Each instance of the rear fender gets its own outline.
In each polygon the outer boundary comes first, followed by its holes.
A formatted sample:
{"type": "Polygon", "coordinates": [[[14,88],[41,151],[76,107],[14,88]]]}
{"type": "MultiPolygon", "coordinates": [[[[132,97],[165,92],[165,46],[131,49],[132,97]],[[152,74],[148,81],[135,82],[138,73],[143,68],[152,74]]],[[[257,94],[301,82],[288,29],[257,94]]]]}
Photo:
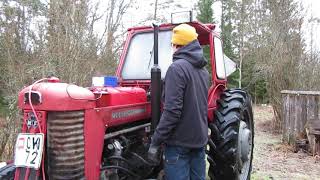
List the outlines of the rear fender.
{"type": "Polygon", "coordinates": [[[218,84],[215,86],[211,86],[208,93],[208,121],[211,122],[212,122],[214,118],[213,115],[214,110],[217,108],[217,100],[220,99],[221,92],[222,94],[226,88],[225,84],[218,84]]]}

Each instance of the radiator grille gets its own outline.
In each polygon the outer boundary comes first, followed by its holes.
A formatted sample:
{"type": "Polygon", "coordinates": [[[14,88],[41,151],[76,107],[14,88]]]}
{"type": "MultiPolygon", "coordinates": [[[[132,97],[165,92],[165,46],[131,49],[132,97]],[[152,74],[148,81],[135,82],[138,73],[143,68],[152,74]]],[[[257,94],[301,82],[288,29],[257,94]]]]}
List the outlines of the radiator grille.
{"type": "Polygon", "coordinates": [[[47,165],[48,175],[49,179],[61,180],[74,179],[84,179],[84,115],[84,111],[71,111],[67,112],[48,112],[47,131],[47,165]]]}

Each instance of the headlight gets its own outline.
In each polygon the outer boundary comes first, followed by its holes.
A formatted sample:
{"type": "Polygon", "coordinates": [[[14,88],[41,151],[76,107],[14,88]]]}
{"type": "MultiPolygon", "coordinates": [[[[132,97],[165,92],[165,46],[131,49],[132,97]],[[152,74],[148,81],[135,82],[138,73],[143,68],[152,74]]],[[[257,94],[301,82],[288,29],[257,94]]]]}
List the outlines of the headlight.
{"type": "Polygon", "coordinates": [[[180,12],[172,13],[171,16],[171,23],[174,24],[178,24],[192,22],[192,11],[182,11],[184,12],[180,12]]]}
{"type": "Polygon", "coordinates": [[[5,162],[0,162],[0,169],[5,166],[8,164],[5,162]]]}

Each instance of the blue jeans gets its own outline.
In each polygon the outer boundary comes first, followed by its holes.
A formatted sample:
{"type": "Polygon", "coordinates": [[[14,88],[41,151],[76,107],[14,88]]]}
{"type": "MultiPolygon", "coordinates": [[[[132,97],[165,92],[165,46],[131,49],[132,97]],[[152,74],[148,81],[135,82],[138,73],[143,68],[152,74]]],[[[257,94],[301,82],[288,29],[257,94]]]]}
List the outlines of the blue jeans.
{"type": "Polygon", "coordinates": [[[206,169],[205,154],[205,147],[201,148],[187,148],[179,146],[171,146],[167,145],[165,148],[164,153],[164,162],[165,180],[205,180],[206,169]]]}

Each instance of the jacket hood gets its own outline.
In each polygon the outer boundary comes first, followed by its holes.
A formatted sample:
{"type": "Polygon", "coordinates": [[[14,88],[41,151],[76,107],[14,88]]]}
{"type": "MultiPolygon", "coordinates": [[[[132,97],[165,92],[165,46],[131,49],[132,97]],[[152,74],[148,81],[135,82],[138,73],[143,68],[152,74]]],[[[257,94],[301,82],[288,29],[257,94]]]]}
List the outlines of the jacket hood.
{"type": "Polygon", "coordinates": [[[200,44],[198,40],[195,40],[193,41],[187,45],[182,47],[176,51],[173,55],[173,61],[175,61],[179,59],[183,59],[187,61],[197,68],[201,68],[205,66],[207,63],[207,62],[203,55],[203,51],[200,44]]]}

